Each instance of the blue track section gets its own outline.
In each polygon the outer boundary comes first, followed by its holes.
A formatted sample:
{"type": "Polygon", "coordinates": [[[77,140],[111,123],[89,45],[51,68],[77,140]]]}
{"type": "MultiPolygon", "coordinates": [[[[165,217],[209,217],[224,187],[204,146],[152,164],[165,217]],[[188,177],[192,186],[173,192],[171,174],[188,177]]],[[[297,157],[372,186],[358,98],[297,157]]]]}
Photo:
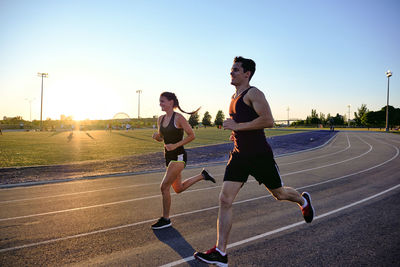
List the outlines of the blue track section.
{"type": "MultiPolygon", "coordinates": [[[[318,147],[325,143],[337,134],[337,132],[320,130],[316,131],[310,131],[266,138],[273,150],[275,157],[279,157],[280,155],[297,152],[318,147]]],[[[225,144],[213,145],[209,146],[187,149],[189,159],[188,164],[227,160],[230,152],[233,148],[233,143],[227,143],[225,144]]]]}

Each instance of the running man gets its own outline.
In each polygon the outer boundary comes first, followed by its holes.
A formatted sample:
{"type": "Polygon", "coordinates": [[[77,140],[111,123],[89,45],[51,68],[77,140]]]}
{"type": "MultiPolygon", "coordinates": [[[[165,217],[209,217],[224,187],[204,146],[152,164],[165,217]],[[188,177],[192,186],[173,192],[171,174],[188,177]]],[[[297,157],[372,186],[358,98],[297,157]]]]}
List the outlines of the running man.
{"type": "Polygon", "coordinates": [[[273,127],[274,120],[268,103],[263,93],[255,87],[250,86],[249,82],[254,74],[256,65],[253,60],[240,57],[235,57],[231,72],[231,84],[236,87],[236,92],[232,97],[229,109],[230,117],[223,122],[224,129],[232,130],[231,138],[234,142],[234,147],[225,170],[223,185],[219,197],[219,211],[217,225],[217,238],[216,245],[211,249],[205,252],[198,252],[194,253],[195,258],[207,263],[222,266],[228,266],[228,259],[226,251],[228,239],[232,224],[232,203],[241,188],[251,174],[259,183],[264,185],[277,200],[285,200],[297,203],[300,207],[305,221],[309,223],[313,220],[314,212],[309,194],[305,192],[300,195],[296,190],[290,187],[283,186],[278,167],[275,162],[272,150],[266,140],[264,129],[273,127]]]}
{"type": "Polygon", "coordinates": [[[181,109],[177,98],[175,94],[170,92],[163,92],[160,97],[160,104],[162,111],[166,111],[166,114],[159,117],[158,122],[158,132],[153,133],[153,139],[160,142],[164,141],[164,152],[167,169],[160,186],[162,197],[163,211],[162,216],[157,222],[152,225],[152,229],[163,229],[172,225],[169,217],[170,213],[171,200],[170,191],[171,185],[176,193],[180,193],[184,191],[192,185],[201,180],[208,180],[215,183],[215,179],[209,175],[207,171],[203,169],[201,173],[185,180],[181,182],[181,173],[186,166],[187,158],[187,154],[183,146],[187,144],[195,139],[195,135],[191,127],[185,118],[180,114],[175,112],[174,109],[177,108],[182,112],[188,114],[195,114],[199,109],[193,112],[186,112],[181,109]],[[187,136],[183,138],[185,132],[187,136]]]}

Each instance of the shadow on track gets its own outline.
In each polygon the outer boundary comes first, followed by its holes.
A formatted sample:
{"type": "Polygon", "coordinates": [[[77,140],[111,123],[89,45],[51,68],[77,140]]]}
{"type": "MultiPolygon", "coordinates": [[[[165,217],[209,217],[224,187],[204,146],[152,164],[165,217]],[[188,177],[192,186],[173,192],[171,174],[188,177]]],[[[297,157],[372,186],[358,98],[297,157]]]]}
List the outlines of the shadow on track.
{"type": "MultiPolygon", "coordinates": [[[[180,233],[180,232],[173,227],[169,227],[161,230],[153,230],[154,233],[157,238],[162,242],[166,244],[172,248],[176,253],[182,257],[182,259],[193,255],[195,251],[194,249],[185,239],[180,233]]],[[[196,261],[190,261],[186,263],[190,265],[191,266],[208,266],[196,261]]]]}

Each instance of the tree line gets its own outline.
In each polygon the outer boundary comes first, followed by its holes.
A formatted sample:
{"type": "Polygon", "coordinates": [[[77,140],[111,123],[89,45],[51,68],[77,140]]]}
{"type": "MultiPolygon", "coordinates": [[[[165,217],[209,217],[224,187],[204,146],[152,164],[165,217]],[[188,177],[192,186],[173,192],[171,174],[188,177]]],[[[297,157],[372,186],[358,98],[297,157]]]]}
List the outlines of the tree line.
{"type": "MultiPolygon", "coordinates": [[[[357,109],[357,112],[354,112],[354,119],[349,121],[349,119],[344,116],[337,113],[335,117],[328,114],[326,116],[322,113],[317,114],[316,110],[312,109],[310,116],[307,116],[306,120],[300,120],[292,123],[291,126],[301,126],[324,125],[328,125],[343,126],[348,125],[358,127],[377,127],[381,128],[386,126],[386,106],[377,111],[369,111],[366,104],[362,104],[360,108],[357,109]]],[[[388,107],[389,113],[389,128],[394,128],[400,126],[400,108],[395,108],[389,105],[388,107]]]]}
{"type": "MultiPolygon", "coordinates": [[[[205,127],[214,125],[220,128],[221,128],[224,120],[225,120],[225,116],[222,110],[219,110],[216,115],[215,118],[214,122],[212,122],[212,117],[208,111],[205,112],[201,121],[201,124],[205,127]]],[[[198,127],[200,124],[200,118],[198,114],[196,113],[190,116],[188,121],[192,128],[198,127]]]]}
{"type": "MultiPolygon", "coordinates": [[[[334,117],[330,114],[317,113],[315,109],[311,109],[311,114],[306,119],[293,122],[290,126],[312,126],[319,125],[330,126],[328,125],[342,126],[349,125],[355,127],[379,127],[381,128],[386,126],[386,106],[377,111],[369,111],[366,104],[362,104],[354,114],[354,119],[349,122],[348,118],[337,113],[334,117]]],[[[69,129],[73,124],[77,130],[82,127],[85,129],[103,129],[111,126],[124,129],[124,125],[129,124],[134,128],[141,128],[154,127],[157,123],[157,117],[155,116],[152,118],[130,119],[98,120],[87,120],[78,122],[74,121],[69,116],[61,120],[54,120],[48,119],[43,121],[43,127],[48,130],[59,128],[69,129]]],[[[222,110],[218,110],[213,122],[212,117],[208,111],[205,112],[200,122],[200,114],[192,114],[188,121],[192,128],[198,127],[200,124],[205,127],[217,126],[221,129],[225,116],[222,110]]],[[[19,115],[17,117],[0,120],[0,128],[5,129],[38,129],[41,121],[35,120],[31,122],[23,120],[19,115]]],[[[400,108],[395,108],[389,105],[389,128],[394,128],[400,126],[400,108]]]]}

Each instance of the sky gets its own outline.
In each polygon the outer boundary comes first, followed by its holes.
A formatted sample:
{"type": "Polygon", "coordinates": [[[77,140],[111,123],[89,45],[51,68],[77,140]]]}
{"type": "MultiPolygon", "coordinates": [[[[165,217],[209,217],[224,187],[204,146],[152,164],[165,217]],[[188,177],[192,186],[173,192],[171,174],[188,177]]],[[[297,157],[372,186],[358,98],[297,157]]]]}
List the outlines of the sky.
{"type": "Polygon", "coordinates": [[[227,116],[230,98],[236,89],[230,84],[230,71],[234,56],[241,56],[253,59],[257,66],[250,84],[263,91],[270,105],[275,120],[304,119],[315,109],[318,113],[347,115],[350,107],[350,119],[363,103],[370,110],[379,110],[386,105],[388,79],[384,73],[389,69],[394,73],[390,80],[390,105],[400,108],[400,1],[396,0],[268,1],[207,0],[203,1],[152,0],[146,1],[42,1],[0,0],[0,118],[21,116],[26,120],[40,119],[41,95],[41,79],[36,73],[49,73],[43,82],[43,119],[60,119],[60,115],[71,116],[76,120],[91,119],[110,119],[121,111],[133,118],[138,118],[140,95],[140,117],[150,117],[163,114],[159,106],[159,95],[166,90],[176,93],[183,111],[192,111],[201,106],[200,119],[206,110],[214,117],[220,109],[227,116]]]}

